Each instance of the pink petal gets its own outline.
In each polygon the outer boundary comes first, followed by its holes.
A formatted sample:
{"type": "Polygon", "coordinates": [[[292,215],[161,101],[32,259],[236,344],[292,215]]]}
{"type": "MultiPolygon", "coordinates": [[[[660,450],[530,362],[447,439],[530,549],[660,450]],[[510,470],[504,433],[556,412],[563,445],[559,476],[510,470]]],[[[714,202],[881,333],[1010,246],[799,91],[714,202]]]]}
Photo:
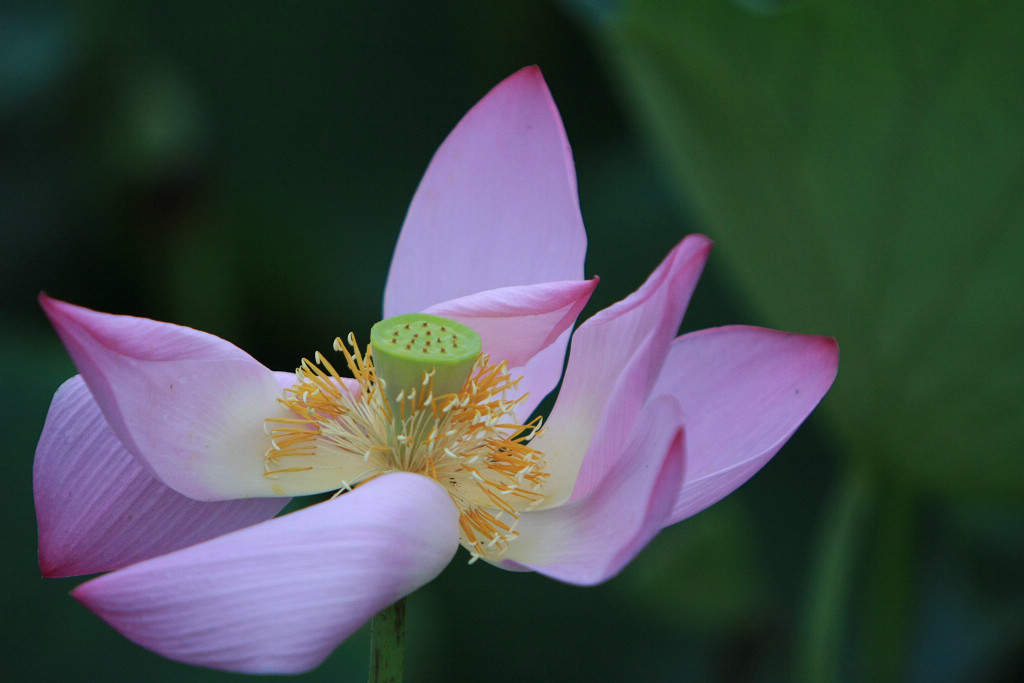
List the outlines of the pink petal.
{"type": "Polygon", "coordinates": [[[565,363],[565,352],[573,330],[567,328],[556,341],[538,353],[522,368],[516,369],[515,374],[521,377],[518,389],[528,397],[516,408],[517,417],[521,420],[528,419],[538,405],[560,381],[565,363]]]}
{"type": "Polygon", "coordinates": [[[561,581],[589,586],[604,581],[619,573],[665,525],[666,516],[670,514],[683,478],[684,462],[684,441],[679,408],[673,400],[664,397],[652,402],[638,420],[629,442],[607,476],[588,494],[560,507],[524,513],[517,528],[521,536],[512,542],[503,557],[507,568],[529,568],[561,581]]]}
{"type": "Polygon", "coordinates": [[[377,612],[433,579],[446,566],[458,548],[457,509],[443,489],[431,480],[411,473],[385,475],[337,498],[89,581],[75,589],[72,595],[131,640],[168,658],[201,666],[250,673],[295,673],[309,670],[322,662],[337,646],[377,612]]]}
{"type": "Polygon", "coordinates": [[[641,287],[627,298],[600,312],[581,325],[574,335],[564,381],[544,432],[533,441],[532,446],[548,454],[549,479],[545,491],[548,496],[545,506],[558,505],[570,497],[578,498],[593,490],[613,467],[632,429],[636,417],[654,385],[671,342],[677,331],[687,304],[702,270],[711,247],[711,241],[701,235],[691,235],[675,247],[641,287]]]}
{"type": "Polygon", "coordinates": [[[183,327],[140,318],[103,314],[40,295],[40,301],[118,439],[157,478],[180,493],[199,500],[293,495],[310,492],[296,476],[286,483],[264,477],[264,455],[270,444],[264,429],[266,418],[283,416],[287,411],[276,401],[282,394],[276,375],[235,346],[212,335],[183,327]]]}
{"type": "Polygon", "coordinates": [[[289,501],[283,497],[221,502],[198,502],[185,497],[154,479],[121,444],[110,429],[80,375],[65,382],[55,394],[36,451],[33,474],[34,493],[39,532],[39,563],[44,576],[66,576],[107,571],[187,546],[271,518],[289,501]]]}
{"type": "Polygon", "coordinates": [[[423,310],[440,302],[500,287],[582,279],[586,237],[579,208],[572,154],[556,107],[538,67],[527,67],[512,75],[487,94],[461,121],[436,152],[411,203],[394,253],[384,297],[384,317],[423,310]]]}
{"type": "Polygon", "coordinates": [[[553,343],[566,329],[570,329],[579,313],[587,302],[597,283],[597,279],[586,281],[565,281],[508,287],[485,291],[441,303],[427,308],[425,312],[448,317],[468,325],[481,335],[485,352],[491,356],[492,361],[508,360],[510,367],[522,367],[537,353],[553,343]]]}
{"type": "Polygon", "coordinates": [[[756,473],[784,444],[824,396],[832,384],[838,369],[838,347],[834,339],[742,326],[732,326],[698,331],[675,339],[653,395],[672,395],[679,401],[686,419],[687,467],[685,480],[669,522],[673,523],[701,511],[729,494],[756,473]]]}
{"type": "Polygon", "coordinates": [[[560,379],[567,334],[598,283],[596,278],[588,281],[566,281],[507,287],[482,292],[431,306],[426,312],[447,317],[468,325],[481,335],[484,351],[494,363],[507,360],[514,375],[523,377],[518,388],[530,397],[520,406],[523,417],[528,416],[536,406],[557,384],[560,379]],[[528,365],[532,359],[553,345],[557,348],[557,363],[528,365]]]}

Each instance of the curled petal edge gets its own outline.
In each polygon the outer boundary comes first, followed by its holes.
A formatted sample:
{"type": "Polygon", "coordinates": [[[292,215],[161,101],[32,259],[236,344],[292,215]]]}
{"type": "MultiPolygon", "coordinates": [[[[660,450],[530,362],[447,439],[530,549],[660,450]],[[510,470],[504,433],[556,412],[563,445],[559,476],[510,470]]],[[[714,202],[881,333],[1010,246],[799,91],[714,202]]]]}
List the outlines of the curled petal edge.
{"type": "Polygon", "coordinates": [[[470,326],[481,336],[484,352],[495,362],[506,360],[513,375],[522,378],[518,389],[528,396],[518,407],[517,414],[524,419],[529,416],[539,403],[559,382],[570,330],[598,283],[598,278],[584,281],[564,281],[499,288],[452,300],[430,307],[425,312],[447,317],[470,326]]]}
{"type": "Polygon", "coordinates": [[[584,496],[598,485],[614,466],[654,385],[712,246],[711,240],[702,235],[691,235],[675,247],[639,289],[623,300],[601,311],[582,324],[573,336],[564,380],[544,432],[533,441],[534,447],[546,453],[558,453],[558,458],[549,462],[550,477],[545,487],[545,507],[554,507],[566,501],[584,496]]]}
{"type": "Polygon", "coordinates": [[[67,380],[55,393],[36,451],[33,469],[33,489],[39,533],[39,563],[43,576],[56,577],[89,574],[117,569],[142,560],[176,550],[273,517],[288,501],[287,497],[215,502],[200,502],[187,498],[153,478],[121,444],[107,423],[80,375],[67,380]]]}
{"type": "Polygon", "coordinates": [[[96,578],[74,589],[73,596],[133,642],[173,660],[206,667],[246,673],[299,673],[317,667],[336,647],[379,611],[438,576],[458,549],[458,511],[445,491],[432,480],[411,473],[383,475],[344,495],[311,507],[96,578]]]}
{"type": "Polygon", "coordinates": [[[664,397],[652,402],[640,417],[623,454],[607,477],[586,495],[558,507],[523,514],[518,526],[519,536],[498,562],[504,569],[533,570],[558,580],[577,585],[595,585],[614,577],[638,554],[665,525],[666,518],[671,512],[685,472],[685,442],[679,407],[671,397],[664,397]]]}
{"type": "Polygon", "coordinates": [[[675,523],[716,503],[748,480],[776,454],[824,397],[837,375],[839,358],[837,342],[831,338],[782,332],[756,327],[736,325],[697,331],[675,339],[652,396],[672,396],[680,403],[686,420],[688,461],[687,475],[668,523],[675,523]]]}
{"type": "Polygon", "coordinates": [[[289,411],[278,402],[282,392],[275,374],[229,342],[190,328],[141,318],[101,313],[49,298],[44,293],[39,299],[118,440],[155,477],[178,492],[196,500],[211,501],[253,497],[281,497],[322,491],[301,486],[301,477],[293,478],[288,489],[264,474],[263,457],[271,443],[264,429],[268,418],[288,417],[289,411]]]}

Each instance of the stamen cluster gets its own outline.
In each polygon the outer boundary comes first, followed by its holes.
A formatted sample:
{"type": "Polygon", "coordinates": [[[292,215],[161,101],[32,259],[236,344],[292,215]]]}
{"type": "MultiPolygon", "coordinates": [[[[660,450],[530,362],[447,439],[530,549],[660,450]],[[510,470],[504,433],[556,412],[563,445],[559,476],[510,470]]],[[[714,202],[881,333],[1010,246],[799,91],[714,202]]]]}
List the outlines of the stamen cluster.
{"type": "Polygon", "coordinates": [[[471,561],[502,552],[517,535],[515,528],[521,512],[530,509],[544,498],[539,489],[547,476],[543,454],[527,445],[540,429],[541,418],[519,425],[514,410],[526,395],[516,395],[519,380],[510,378],[506,361],[493,366],[485,354],[479,355],[469,377],[458,392],[434,396],[433,372],[425,372],[420,386],[402,391],[388,401],[384,381],[375,375],[371,345],[361,354],[353,336],[348,335],[350,349],[337,338],[333,348],[343,354],[354,379],[344,379],[318,351],[311,362],[305,359],[296,371],[296,381],[281,400],[296,416],[267,421],[272,446],[265,455],[266,476],[277,477],[299,472],[322,474],[341,493],[386,472],[407,471],[430,477],[446,489],[460,511],[461,543],[471,552],[471,561]]]}

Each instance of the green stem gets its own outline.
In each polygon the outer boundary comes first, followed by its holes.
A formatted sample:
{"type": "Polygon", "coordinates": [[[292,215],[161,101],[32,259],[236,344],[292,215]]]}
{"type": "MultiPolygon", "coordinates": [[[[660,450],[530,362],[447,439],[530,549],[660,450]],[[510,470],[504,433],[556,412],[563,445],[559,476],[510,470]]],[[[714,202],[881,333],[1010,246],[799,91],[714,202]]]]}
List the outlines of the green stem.
{"type": "Polygon", "coordinates": [[[879,681],[903,681],[913,598],[913,576],[915,553],[914,540],[916,536],[914,508],[912,497],[897,486],[890,486],[879,499],[877,520],[871,566],[868,572],[865,601],[867,630],[865,646],[866,680],[879,681]]]}
{"type": "Polygon", "coordinates": [[[840,660],[852,582],[852,568],[863,551],[865,531],[869,523],[873,494],[871,483],[864,472],[847,470],[824,521],[823,533],[814,563],[802,636],[797,646],[797,664],[800,680],[810,683],[839,680],[840,660]]]}
{"type": "Polygon", "coordinates": [[[371,632],[371,653],[369,669],[369,683],[401,683],[403,676],[404,644],[406,607],[406,599],[402,598],[373,617],[370,628],[371,632]]]}

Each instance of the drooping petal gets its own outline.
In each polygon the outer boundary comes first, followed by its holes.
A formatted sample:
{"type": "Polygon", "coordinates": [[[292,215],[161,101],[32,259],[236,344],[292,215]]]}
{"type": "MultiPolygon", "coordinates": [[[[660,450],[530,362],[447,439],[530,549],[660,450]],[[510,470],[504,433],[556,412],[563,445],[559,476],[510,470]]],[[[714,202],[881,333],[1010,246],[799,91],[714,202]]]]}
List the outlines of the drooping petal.
{"type": "Polygon", "coordinates": [[[613,466],[633,428],[634,421],[654,385],[671,342],[677,331],[687,304],[702,270],[711,246],[711,241],[701,235],[691,235],[676,246],[642,286],[627,298],[600,312],[582,324],[573,337],[565,378],[544,432],[530,444],[547,455],[550,477],[545,487],[545,506],[559,505],[571,496],[577,499],[595,488],[613,466]],[[592,443],[600,441],[603,447],[588,453],[592,443]]]}
{"type": "Polygon", "coordinates": [[[437,303],[496,288],[583,278],[586,238],[579,207],[572,154],[556,107],[538,67],[527,67],[504,80],[470,110],[436,152],[414,196],[402,228],[389,273],[384,299],[384,317],[421,311],[437,303]]]}
{"type": "Polygon", "coordinates": [[[99,313],[40,295],[40,301],[117,438],[155,477],[184,495],[200,500],[296,495],[322,489],[307,490],[298,476],[284,483],[264,476],[263,459],[270,442],[264,430],[266,418],[286,416],[287,410],[277,402],[282,393],[276,375],[240,349],[212,335],[181,326],[140,318],[99,313]]]}
{"type": "Polygon", "coordinates": [[[615,576],[665,525],[666,517],[671,513],[684,472],[684,439],[679,408],[670,397],[662,397],[648,406],[639,419],[627,445],[607,476],[589,493],[560,507],[523,514],[518,524],[519,537],[512,542],[503,557],[503,563],[510,568],[529,568],[561,581],[583,585],[597,584],[615,576]]]}
{"type": "Polygon", "coordinates": [[[446,317],[470,326],[481,336],[484,352],[490,356],[491,362],[508,361],[513,376],[522,376],[519,389],[530,396],[518,407],[522,417],[528,416],[536,406],[557,384],[560,378],[565,346],[564,334],[571,329],[597,284],[597,278],[587,281],[565,281],[516,286],[490,290],[431,306],[426,312],[446,317]],[[531,365],[530,361],[553,345],[557,347],[558,363],[539,363],[531,365]]]}
{"type": "Polygon", "coordinates": [[[687,464],[685,479],[668,523],[674,523],[707,508],[743,484],[779,450],[820,401],[834,381],[838,367],[838,348],[835,339],[781,332],[748,326],[731,326],[691,332],[675,340],[652,395],[673,395],[682,407],[686,426],[687,464]]]}
{"type": "Polygon", "coordinates": [[[382,476],[340,497],[92,580],[74,589],[73,595],[129,639],[168,658],[201,666],[250,673],[294,673],[309,670],[323,661],[334,648],[380,610],[433,579],[446,566],[458,548],[457,509],[443,489],[430,479],[405,472],[382,476]]]}
{"type": "Polygon", "coordinates": [[[216,502],[199,502],[179,494],[152,477],[121,444],[111,430],[80,375],[63,383],[53,398],[36,451],[33,473],[33,485],[39,533],[39,562],[43,575],[52,577],[77,575],[112,570],[181,548],[272,518],[289,501],[285,497],[216,502]]]}

